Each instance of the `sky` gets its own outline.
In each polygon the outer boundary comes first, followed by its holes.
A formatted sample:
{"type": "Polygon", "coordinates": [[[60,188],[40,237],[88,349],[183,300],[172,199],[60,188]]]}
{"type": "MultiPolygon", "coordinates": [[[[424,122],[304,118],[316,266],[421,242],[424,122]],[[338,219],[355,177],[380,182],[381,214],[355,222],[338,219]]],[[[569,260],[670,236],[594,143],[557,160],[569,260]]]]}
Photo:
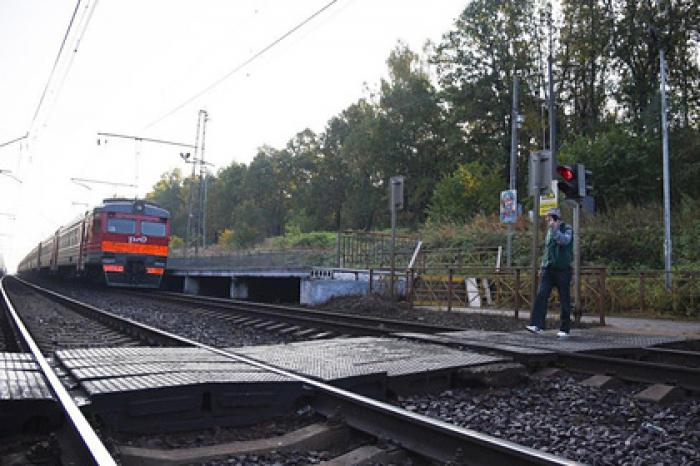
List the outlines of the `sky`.
{"type": "Polygon", "coordinates": [[[208,112],[205,157],[215,171],[235,162],[248,164],[263,144],[279,148],[305,127],[320,133],[328,120],[365,94],[365,83],[374,89],[387,72],[386,59],[399,40],[419,52],[427,40],[438,42],[467,4],[467,0],[339,0],[248,65],[233,73],[240,65],[326,5],[330,0],[74,0],[0,0],[0,144],[29,133],[28,139],[0,148],[0,169],[13,171],[0,175],[0,251],[10,269],[41,240],[92,205],[111,195],[143,196],[164,173],[178,167],[186,174],[190,169],[178,155],[188,149],[113,137],[97,145],[98,131],[194,144],[199,109],[208,112]],[[75,16],[59,61],[55,60],[75,10],[75,16]],[[74,183],[72,177],[115,183],[74,183]]]}

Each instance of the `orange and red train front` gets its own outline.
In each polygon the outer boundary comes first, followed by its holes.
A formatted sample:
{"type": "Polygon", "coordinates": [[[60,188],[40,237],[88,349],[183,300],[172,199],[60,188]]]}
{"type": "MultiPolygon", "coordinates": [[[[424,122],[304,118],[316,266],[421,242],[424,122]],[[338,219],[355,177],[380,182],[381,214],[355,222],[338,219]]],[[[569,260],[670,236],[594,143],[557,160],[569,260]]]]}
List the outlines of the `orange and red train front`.
{"type": "Polygon", "coordinates": [[[165,210],[146,201],[120,200],[105,200],[104,204],[94,210],[90,237],[88,241],[86,264],[97,265],[95,259],[99,259],[99,267],[104,275],[106,283],[111,286],[140,287],[159,287],[166,266],[170,233],[170,214],[165,210]]]}

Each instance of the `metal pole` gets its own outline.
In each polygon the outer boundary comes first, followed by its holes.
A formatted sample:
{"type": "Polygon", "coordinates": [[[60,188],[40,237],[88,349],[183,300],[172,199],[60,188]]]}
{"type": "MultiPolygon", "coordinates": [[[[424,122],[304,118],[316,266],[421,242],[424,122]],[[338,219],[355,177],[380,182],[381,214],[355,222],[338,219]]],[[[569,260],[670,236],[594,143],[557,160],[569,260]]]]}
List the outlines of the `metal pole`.
{"type": "MultiPolygon", "coordinates": [[[[517,156],[518,136],[517,132],[518,128],[518,79],[517,74],[514,74],[513,79],[513,92],[511,118],[511,141],[509,189],[513,190],[517,189],[517,156]]],[[[510,222],[508,225],[507,238],[507,266],[510,267],[512,263],[512,248],[513,226],[510,222]]]]}
{"type": "Polygon", "coordinates": [[[581,275],[580,252],[580,221],[581,203],[577,199],[573,211],[573,228],[574,232],[573,241],[574,265],[574,315],[576,319],[576,323],[580,321],[581,305],[580,297],[581,289],[581,275]]]}
{"type": "MultiPolygon", "coordinates": [[[[198,114],[195,142],[195,146],[193,160],[191,161],[192,165],[191,181],[188,194],[188,207],[187,226],[185,242],[185,257],[187,257],[188,251],[187,249],[190,244],[190,235],[192,228],[193,212],[193,191],[195,183],[196,163],[198,156],[200,129],[201,119],[198,114]]],[[[195,256],[198,256],[198,242],[195,234],[195,256]]]]}
{"type": "Polygon", "coordinates": [[[556,147],[556,115],[552,64],[553,61],[551,53],[551,49],[552,45],[550,36],[550,53],[548,59],[548,73],[549,97],[548,101],[549,107],[549,145],[551,153],[552,167],[553,172],[552,174],[554,177],[557,166],[556,147]]]}
{"type": "Polygon", "coordinates": [[[531,266],[531,303],[534,307],[534,302],[537,292],[537,268],[539,221],[540,195],[541,189],[536,187],[534,196],[533,219],[532,226],[533,230],[532,237],[531,266]]]}
{"type": "Polygon", "coordinates": [[[200,205],[201,213],[202,248],[206,249],[206,216],[207,194],[207,176],[205,158],[205,150],[206,128],[208,120],[208,114],[206,110],[201,110],[200,114],[203,120],[202,123],[201,149],[200,160],[200,172],[201,182],[200,193],[201,207],[200,205]]]}
{"type": "Polygon", "coordinates": [[[672,285],[671,265],[672,261],[671,227],[670,206],[670,186],[668,136],[667,109],[666,96],[666,69],[665,54],[662,47],[660,53],[661,82],[660,86],[662,114],[661,115],[662,124],[663,152],[663,184],[664,206],[664,252],[665,274],[665,287],[667,291],[671,291],[672,285]]]}
{"type": "Polygon", "coordinates": [[[336,267],[341,267],[340,256],[340,231],[336,231],[336,267]]]}
{"type": "Polygon", "coordinates": [[[391,197],[392,201],[391,212],[391,228],[392,232],[391,237],[391,274],[390,281],[391,293],[390,295],[393,299],[394,295],[394,282],[395,260],[395,254],[396,232],[396,203],[393,194],[393,185],[392,188],[392,193],[391,197]]]}

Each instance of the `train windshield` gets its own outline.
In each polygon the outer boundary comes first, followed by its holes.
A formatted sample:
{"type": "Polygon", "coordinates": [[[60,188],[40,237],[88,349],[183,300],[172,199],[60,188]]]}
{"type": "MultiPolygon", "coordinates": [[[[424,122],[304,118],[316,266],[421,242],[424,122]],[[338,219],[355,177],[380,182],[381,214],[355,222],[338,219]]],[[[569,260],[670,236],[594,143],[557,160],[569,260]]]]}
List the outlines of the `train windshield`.
{"type": "Polygon", "coordinates": [[[134,234],[136,229],[135,220],[130,219],[114,218],[109,218],[107,224],[107,231],[111,233],[130,234],[134,234]]]}
{"type": "Polygon", "coordinates": [[[145,221],[141,221],[141,234],[148,236],[157,236],[162,237],[166,236],[166,224],[164,223],[151,222],[145,221]]]}

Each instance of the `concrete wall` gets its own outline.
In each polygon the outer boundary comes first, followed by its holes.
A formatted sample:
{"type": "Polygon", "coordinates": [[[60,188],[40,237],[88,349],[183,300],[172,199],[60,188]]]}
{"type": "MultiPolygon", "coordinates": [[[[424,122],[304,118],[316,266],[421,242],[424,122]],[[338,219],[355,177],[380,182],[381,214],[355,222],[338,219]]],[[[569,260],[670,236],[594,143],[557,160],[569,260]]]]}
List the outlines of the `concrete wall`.
{"type": "Polygon", "coordinates": [[[322,304],[334,297],[341,296],[356,295],[360,296],[368,294],[370,284],[366,281],[342,280],[311,280],[307,279],[300,282],[300,304],[322,304]]]}
{"type": "Polygon", "coordinates": [[[183,289],[184,293],[188,294],[199,295],[199,279],[190,276],[186,276],[184,280],[184,285],[183,289]]]}
{"type": "Polygon", "coordinates": [[[236,299],[248,299],[248,286],[247,282],[243,279],[235,278],[231,279],[230,293],[230,297],[236,299]]]}

